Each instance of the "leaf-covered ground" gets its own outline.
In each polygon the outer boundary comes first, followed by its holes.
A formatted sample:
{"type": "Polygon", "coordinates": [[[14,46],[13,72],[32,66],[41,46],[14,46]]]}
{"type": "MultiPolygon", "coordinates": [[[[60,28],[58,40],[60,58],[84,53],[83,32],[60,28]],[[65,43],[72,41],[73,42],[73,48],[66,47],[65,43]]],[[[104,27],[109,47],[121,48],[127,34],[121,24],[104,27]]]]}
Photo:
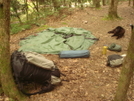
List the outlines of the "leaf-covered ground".
{"type": "MultiPolygon", "coordinates": [[[[117,68],[111,68],[106,66],[106,64],[107,56],[111,54],[119,54],[121,55],[126,53],[127,52],[127,48],[131,34],[131,30],[129,25],[130,23],[134,24],[134,10],[132,7],[128,6],[128,2],[122,2],[124,3],[119,3],[118,10],[118,14],[122,19],[123,20],[119,20],[109,21],[104,19],[105,16],[107,16],[108,10],[108,6],[105,6],[100,9],[90,8],[89,7],[82,10],[76,9],[72,14],[61,20],[57,20],[49,19],[47,26],[53,27],[55,28],[68,26],[69,27],[73,27],[82,28],[91,31],[93,35],[101,39],[89,48],[90,53],[90,57],[88,58],[63,59],[60,59],[58,55],[50,55],[52,54],[43,55],[47,58],[53,61],[54,61],[61,71],[63,73],[67,76],[65,77],[60,77],[65,81],[62,81],[62,85],[61,86],[57,86],[53,91],[39,95],[35,95],[30,97],[30,101],[112,101],[114,97],[115,94],[121,67],[117,68]],[[116,40],[117,39],[106,32],[110,31],[117,26],[121,26],[125,28],[126,32],[124,37],[120,39],[116,40]],[[108,45],[112,43],[116,43],[122,46],[122,51],[120,52],[107,51],[107,55],[102,55],[102,49],[104,45],[108,45]]],[[[19,48],[19,39],[35,33],[36,33],[38,28],[37,27],[33,28],[34,29],[24,31],[20,33],[11,36],[11,52],[15,51],[14,50],[19,48]]],[[[128,94],[128,101],[134,101],[134,85],[131,84],[128,94]]]]}

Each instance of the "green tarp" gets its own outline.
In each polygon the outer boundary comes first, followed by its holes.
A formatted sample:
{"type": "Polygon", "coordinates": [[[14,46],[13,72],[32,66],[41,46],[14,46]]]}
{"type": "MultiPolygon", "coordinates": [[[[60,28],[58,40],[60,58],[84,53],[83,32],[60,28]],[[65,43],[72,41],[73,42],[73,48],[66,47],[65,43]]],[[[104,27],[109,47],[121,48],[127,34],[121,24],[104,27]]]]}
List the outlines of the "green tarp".
{"type": "Polygon", "coordinates": [[[23,40],[20,41],[20,47],[19,51],[31,51],[44,54],[57,54],[61,51],[74,50],[86,50],[96,41],[89,38],[95,38],[95,36],[89,31],[85,30],[81,28],[64,27],[59,27],[61,28],[50,28],[39,33],[36,33],[36,35],[32,35],[27,37],[23,40]]]}

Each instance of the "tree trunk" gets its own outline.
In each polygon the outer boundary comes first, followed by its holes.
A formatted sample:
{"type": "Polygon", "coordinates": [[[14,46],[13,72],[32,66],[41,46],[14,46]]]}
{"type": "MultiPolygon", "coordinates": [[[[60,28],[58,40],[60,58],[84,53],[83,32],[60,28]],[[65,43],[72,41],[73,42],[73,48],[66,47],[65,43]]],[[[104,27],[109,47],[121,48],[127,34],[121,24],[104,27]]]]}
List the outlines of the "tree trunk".
{"type": "Polygon", "coordinates": [[[0,77],[2,88],[5,94],[6,95],[10,97],[11,98],[15,99],[15,101],[27,101],[23,99],[25,99],[24,95],[19,95],[21,94],[18,90],[14,82],[14,81],[11,70],[10,65],[10,47],[9,45],[10,37],[9,33],[10,34],[9,28],[10,22],[10,0],[0,0],[0,77]]]}
{"type": "Polygon", "coordinates": [[[93,0],[93,4],[96,8],[100,8],[101,7],[100,2],[100,0],[93,0]]]}
{"type": "Polygon", "coordinates": [[[133,45],[134,41],[133,38],[134,40],[134,30],[132,30],[131,40],[130,38],[130,40],[128,49],[126,58],[125,58],[121,72],[121,73],[118,86],[115,97],[114,101],[126,101],[127,99],[126,100],[127,96],[127,92],[130,84],[131,79],[133,75],[134,69],[134,51],[133,53],[134,49],[134,43],[133,45]]]}
{"type": "Polygon", "coordinates": [[[131,0],[129,0],[128,6],[132,5],[131,4],[131,0]]]}
{"type": "Polygon", "coordinates": [[[66,6],[66,0],[63,0],[62,4],[64,5],[62,6],[66,6]]]}
{"type": "Polygon", "coordinates": [[[39,12],[39,3],[38,0],[35,0],[35,2],[33,0],[32,3],[34,5],[34,10],[36,14],[36,21],[37,19],[40,15],[39,15],[40,12],[39,12]],[[36,3],[35,3],[36,2],[36,3]]]}
{"type": "Polygon", "coordinates": [[[28,16],[28,2],[27,4],[28,0],[24,0],[24,2],[26,6],[25,10],[26,14],[26,18],[28,22],[29,17],[28,16]]]}
{"type": "Polygon", "coordinates": [[[102,5],[105,6],[106,6],[106,1],[104,0],[102,0],[102,5]]]}
{"type": "Polygon", "coordinates": [[[108,13],[108,17],[111,19],[116,19],[120,17],[118,15],[117,12],[118,0],[111,0],[111,2],[108,13]]]}
{"type": "Polygon", "coordinates": [[[53,6],[56,12],[57,11],[59,10],[61,5],[59,0],[52,0],[53,6]]]}
{"type": "Polygon", "coordinates": [[[83,1],[82,0],[78,0],[78,4],[81,9],[85,8],[83,6],[83,1]]]}
{"type": "Polygon", "coordinates": [[[72,2],[73,1],[69,0],[68,1],[69,8],[71,8],[72,4],[72,2]]]}
{"type": "Polygon", "coordinates": [[[133,8],[134,6],[134,0],[133,1],[133,8]]]}
{"type": "Polygon", "coordinates": [[[96,8],[100,8],[101,7],[100,2],[100,0],[97,0],[96,4],[96,8]]]}
{"type": "Polygon", "coordinates": [[[21,24],[22,22],[20,16],[18,12],[18,8],[17,1],[16,0],[12,0],[11,2],[11,6],[12,6],[14,13],[15,11],[16,16],[21,24]]]}

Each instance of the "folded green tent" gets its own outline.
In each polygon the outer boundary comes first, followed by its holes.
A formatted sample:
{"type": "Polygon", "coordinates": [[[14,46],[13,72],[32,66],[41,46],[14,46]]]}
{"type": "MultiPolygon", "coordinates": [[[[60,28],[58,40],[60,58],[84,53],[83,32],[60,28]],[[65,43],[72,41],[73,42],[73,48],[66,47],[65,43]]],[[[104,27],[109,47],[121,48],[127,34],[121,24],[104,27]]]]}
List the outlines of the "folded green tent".
{"type": "Polygon", "coordinates": [[[88,50],[88,48],[97,40],[94,40],[95,37],[90,31],[82,29],[82,28],[63,27],[59,27],[61,28],[50,28],[39,33],[36,33],[36,35],[31,35],[27,37],[23,40],[20,41],[20,47],[19,51],[23,51],[27,52],[31,51],[43,54],[58,54],[62,51],[73,50],[88,50]]]}

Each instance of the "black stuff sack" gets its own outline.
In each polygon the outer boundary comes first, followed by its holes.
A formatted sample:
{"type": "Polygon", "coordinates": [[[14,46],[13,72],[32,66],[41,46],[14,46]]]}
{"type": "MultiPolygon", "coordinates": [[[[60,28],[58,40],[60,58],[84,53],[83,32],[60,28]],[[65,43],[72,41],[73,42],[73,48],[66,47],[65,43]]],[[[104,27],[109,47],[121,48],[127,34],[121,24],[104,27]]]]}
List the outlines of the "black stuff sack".
{"type": "Polygon", "coordinates": [[[61,83],[60,76],[60,70],[56,67],[52,61],[47,59],[43,56],[40,54],[32,52],[27,52],[25,53],[17,51],[14,51],[11,56],[11,64],[13,75],[14,78],[16,83],[17,83],[18,89],[22,91],[22,93],[26,94],[27,95],[32,95],[39,94],[51,91],[53,90],[55,85],[57,85],[61,83]],[[24,89],[24,85],[28,83],[36,83],[42,85],[41,90],[40,90],[36,92],[30,93],[25,91],[24,89]]]}
{"type": "Polygon", "coordinates": [[[123,59],[123,56],[114,54],[113,55],[109,55],[107,58],[107,64],[105,65],[112,67],[117,67],[122,65],[124,57],[123,59]]]}

